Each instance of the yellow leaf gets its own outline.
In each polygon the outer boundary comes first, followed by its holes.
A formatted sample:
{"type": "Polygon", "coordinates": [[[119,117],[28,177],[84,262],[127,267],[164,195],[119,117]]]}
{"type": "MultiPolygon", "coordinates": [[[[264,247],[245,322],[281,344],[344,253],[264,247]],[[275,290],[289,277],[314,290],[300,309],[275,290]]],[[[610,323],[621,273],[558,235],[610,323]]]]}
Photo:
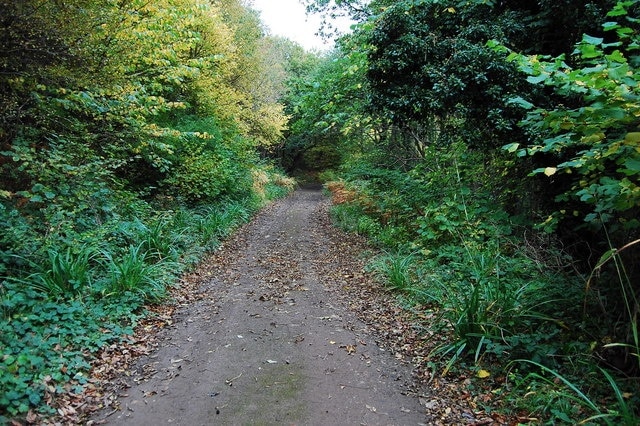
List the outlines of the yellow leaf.
{"type": "Polygon", "coordinates": [[[581,140],[582,143],[591,144],[599,142],[605,138],[605,137],[604,133],[600,132],[587,136],[583,137],[581,140]]]}
{"type": "Polygon", "coordinates": [[[636,144],[640,142],[640,132],[630,132],[628,133],[627,133],[624,140],[629,144],[636,144]]]}
{"type": "Polygon", "coordinates": [[[456,13],[456,12],[455,8],[451,7],[450,7],[446,9],[447,12],[452,13],[456,13]]]}
{"type": "Polygon", "coordinates": [[[490,376],[490,372],[487,371],[483,369],[479,370],[476,375],[478,376],[477,377],[482,379],[486,378],[490,376]]]}
{"type": "Polygon", "coordinates": [[[557,168],[553,167],[547,167],[546,169],[545,167],[544,174],[547,176],[551,176],[555,174],[557,170],[557,168]]]}

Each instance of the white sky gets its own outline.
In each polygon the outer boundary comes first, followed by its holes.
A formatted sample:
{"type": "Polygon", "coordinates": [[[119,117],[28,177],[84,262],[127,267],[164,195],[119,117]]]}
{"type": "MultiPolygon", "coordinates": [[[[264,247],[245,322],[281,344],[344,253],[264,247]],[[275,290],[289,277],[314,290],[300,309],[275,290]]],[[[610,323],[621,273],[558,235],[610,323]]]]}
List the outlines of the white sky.
{"type": "MultiPolygon", "coordinates": [[[[261,20],[269,29],[271,34],[285,37],[298,43],[308,50],[316,49],[321,50],[330,50],[333,46],[332,40],[327,44],[319,37],[315,35],[320,26],[321,18],[317,15],[307,16],[304,5],[298,0],[252,0],[253,8],[261,12],[261,20]]],[[[348,30],[349,25],[345,23],[341,28],[344,31],[348,30]]]]}

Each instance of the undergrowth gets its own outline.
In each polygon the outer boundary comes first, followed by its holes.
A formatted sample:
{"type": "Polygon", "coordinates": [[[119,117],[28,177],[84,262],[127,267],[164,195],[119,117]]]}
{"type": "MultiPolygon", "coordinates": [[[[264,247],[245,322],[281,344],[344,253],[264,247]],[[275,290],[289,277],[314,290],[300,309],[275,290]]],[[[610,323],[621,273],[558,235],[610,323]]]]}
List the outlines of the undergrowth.
{"type": "MultiPolygon", "coordinates": [[[[573,269],[571,257],[546,238],[506,212],[491,191],[491,177],[483,174],[482,165],[487,163],[461,150],[427,152],[425,162],[430,168],[420,164],[408,172],[399,172],[362,163],[346,168],[341,180],[328,185],[334,195],[333,220],[346,230],[364,235],[381,248],[382,254],[370,262],[369,269],[411,309],[436,311],[435,319],[420,326],[436,335],[446,334],[446,338],[434,339],[427,361],[439,365],[439,375],[454,372],[458,377],[467,375],[471,380],[471,388],[482,389],[493,396],[492,402],[483,407],[535,423],[554,424],[639,424],[638,402],[640,386],[626,375],[640,371],[637,367],[624,370],[608,363],[602,354],[609,349],[625,352],[638,364],[638,335],[634,320],[627,339],[614,333],[619,317],[588,314],[599,311],[603,304],[597,293],[589,291],[590,281],[573,269]],[[486,373],[480,378],[473,373],[480,370],[486,373]]],[[[600,277],[607,262],[615,266],[623,295],[631,300],[634,294],[619,251],[613,248],[603,256],[592,275],[600,277]]],[[[633,319],[634,300],[624,301],[633,319]]]]}
{"type": "Polygon", "coordinates": [[[80,393],[87,382],[91,358],[102,348],[130,336],[138,320],[146,314],[145,305],[160,302],[166,298],[170,287],[178,284],[178,276],[193,267],[206,253],[216,248],[236,227],[245,222],[268,201],[287,194],[294,184],[275,170],[266,168],[267,179],[259,184],[265,191],[247,192],[244,196],[193,205],[173,200],[160,199],[149,202],[128,195],[130,202],[107,221],[93,221],[92,227],[41,234],[21,216],[3,207],[0,217],[8,232],[3,237],[0,292],[0,424],[25,417],[30,410],[45,415],[55,414],[55,394],[80,393]]]}

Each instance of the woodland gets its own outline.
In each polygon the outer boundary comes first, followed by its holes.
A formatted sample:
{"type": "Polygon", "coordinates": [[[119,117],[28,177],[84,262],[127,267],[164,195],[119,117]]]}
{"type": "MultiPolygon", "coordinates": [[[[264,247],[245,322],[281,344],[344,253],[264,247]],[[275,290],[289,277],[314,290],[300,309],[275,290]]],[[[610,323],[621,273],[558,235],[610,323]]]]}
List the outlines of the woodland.
{"type": "Polygon", "coordinates": [[[28,422],[55,414],[59,395],[81,394],[89,387],[92,364],[106,346],[125,340],[152,306],[163,303],[182,275],[269,201],[287,195],[300,182],[320,180],[333,195],[332,217],[339,226],[367,237],[380,251],[367,267],[407,310],[423,320],[418,331],[432,346],[413,362],[427,365],[438,375],[464,377],[468,392],[491,395],[477,403],[481,410],[506,414],[524,424],[637,424],[640,420],[640,303],[640,70],[639,0],[305,0],[308,10],[328,17],[320,32],[331,34],[330,16],[348,15],[355,23],[330,52],[307,52],[294,42],[269,35],[248,2],[240,0],[0,0],[0,424],[15,419],[28,422]]]}

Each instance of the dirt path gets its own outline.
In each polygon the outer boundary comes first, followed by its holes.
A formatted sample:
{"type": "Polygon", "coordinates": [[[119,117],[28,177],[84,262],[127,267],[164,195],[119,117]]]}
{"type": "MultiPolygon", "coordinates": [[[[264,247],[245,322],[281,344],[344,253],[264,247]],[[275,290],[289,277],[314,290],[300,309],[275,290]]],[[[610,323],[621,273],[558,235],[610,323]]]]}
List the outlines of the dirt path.
{"type": "Polygon", "coordinates": [[[218,263],[210,265],[212,278],[200,290],[206,297],[181,309],[171,327],[161,332],[159,351],[140,361],[127,381],[131,386],[119,401],[120,411],[109,414],[102,412],[95,419],[106,419],[107,424],[154,425],[164,424],[203,425],[416,425],[426,423],[425,411],[413,389],[410,366],[377,345],[365,324],[359,321],[347,307],[348,298],[340,293],[343,286],[356,285],[363,280],[361,260],[346,258],[352,256],[328,229],[325,199],[319,190],[302,189],[263,212],[217,255],[218,263]]]}

